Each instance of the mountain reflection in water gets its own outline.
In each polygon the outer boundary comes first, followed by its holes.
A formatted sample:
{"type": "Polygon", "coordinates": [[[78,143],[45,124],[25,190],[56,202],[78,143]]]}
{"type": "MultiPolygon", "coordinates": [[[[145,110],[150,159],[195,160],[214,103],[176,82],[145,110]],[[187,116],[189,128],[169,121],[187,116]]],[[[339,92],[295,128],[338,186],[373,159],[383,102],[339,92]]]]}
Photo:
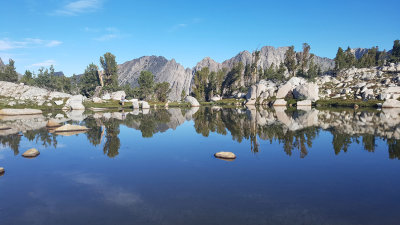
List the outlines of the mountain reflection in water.
{"type": "Polygon", "coordinates": [[[119,153],[121,144],[119,139],[121,125],[140,131],[143,138],[151,138],[154,134],[176,128],[188,121],[193,121],[196,132],[207,137],[213,132],[223,135],[231,135],[232,139],[240,143],[244,139],[250,140],[249,150],[255,153],[259,152],[259,140],[277,141],[283,144],[283,149],[290,157],[294,151],[300,151],[300,157],[306,157],[314,141],[323,129],[333,136],[331,144],[336,155],[342,152],[346,152],[351,143],[361,143],[366,151],[375,152],[376,141],[379,137],[386,142],[390,159],[400,159],[400,123],[399,110],[393,109],[380,111],[372,110],[359,110],[343,109],[319,110],[315,109],[301,110],[287,110],[283,108],[270,109],[254,108],[243,109],[237,108],[202,107],[198,108],[183,109],[177,108],[124,112],[99,112],[87,115],[80,111],[75,111],[46,116],[40,115],[9,117],[0,117],[0,124],[12,128],[8,130],[0,130],[0,140],[1,144],[13,150],[15,155],[19,155],[21,136],[17,133],[22,132],[24,137],[29,141],[56,148],[58,135],[50,132],[45,127],[46,121],[50,118],[62,123],[69,123],[87,126],[90,130],[84,134],[91,144],[95,146],[102,145],[103,151],[108,157],[117,157],[119,153]]]}

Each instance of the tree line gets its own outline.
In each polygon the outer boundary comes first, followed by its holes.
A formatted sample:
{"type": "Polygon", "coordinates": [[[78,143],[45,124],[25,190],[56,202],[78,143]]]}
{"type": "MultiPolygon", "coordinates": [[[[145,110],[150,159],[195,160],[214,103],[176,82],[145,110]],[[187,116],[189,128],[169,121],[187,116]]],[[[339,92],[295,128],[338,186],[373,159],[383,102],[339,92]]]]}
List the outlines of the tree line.
{"type": "Polygon", "coordinates": [[[367,50],[367,52],[357,59],[351,48],[349,46],[345,51],[339,46],[336,56],[334,60],[335,62],[335,72],[339,72],[340,70],[352,68],[352,67],[359,68],[364,68],[387,65],[389,63],[400,63],[400,41],[395,39],[392,50],[390,52],[386,52],[386,50],[380,51],[378,46],[373,47],[367,50]]]}

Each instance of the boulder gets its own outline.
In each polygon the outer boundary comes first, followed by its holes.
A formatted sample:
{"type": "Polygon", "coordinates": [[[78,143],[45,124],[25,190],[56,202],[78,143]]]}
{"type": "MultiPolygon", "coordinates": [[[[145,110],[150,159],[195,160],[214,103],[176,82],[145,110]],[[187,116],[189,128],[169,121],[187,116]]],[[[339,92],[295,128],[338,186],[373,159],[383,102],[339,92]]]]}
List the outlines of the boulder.
{"type": "Polygon", "coordinates": [[[111,98],[112,100],[116,100],[120,101],[122,97],[125,98],[126,96],[126,95],[125,91],[119,91],[111,93],[111,98]]]}
{"type": "Polygon", "coordinates": [[[319,95],[319,88],[317,84],[313,83],[307,83],[296,87],[293,91],[293,94],[296,99],[307,99],[313,101],[317,101],[319,98],[318,93],[319,95]]]}
{"type": "Polygon", "coordinates": [[[142,101],[141,105],[142,109],[150,109],[150,106],[148,102],[144,101],[142,101]]]}
{"type": "Polygon", "coordinates": [[[47,123],[46,126],[46,127],[51,128],[59,127],[62,126],[62,125],[55,121],[50,119],[47,123]]]}
{"type": "Polygon", "coordinates": [[[133,109],[139,109],[140,108],[138,99],[133,99],[131,100],[133,109]]]}
{"type": "Polygon", "coordinates": [[[191,107],[199,107],[200,105],[196,98],[195,98],[191,96],[186,96],[185,101],[186,102],[190,103],[191,105],[191,107]]]}
{"type": "Polygon", "coordinates": [[[90,129],[84,126],[75,125],[67,124],[65,125],[64,125],[55,129],[54,131],[57,132],[63,132],[80,131],[86,131],[90,129]]]}
{"type": "Polygon", "coordinates": [[[30,158],[38,156],[40,153],[37,149],[33,148],[31,149],[30,149],[26,151],[22,154],[23,157],[27,157],[30,158]]]}
{"type": "Polygon", "coordinates": [[[230,152],[218,152],[213,155],[217,158],[226,159],[236,159],[236,155],[234,153],[230,152]]]}
{"type": "Polygon", "coordinates": [[[222,98],[218,95],[214,96],[211,98],[211,101],[216,102],[216,101],[220,101],[222,98]]]}
{"type": "Polygon", "coordinates": [[[98,97],[95,97],[91,100],[95,103],[101,103],[104,101],[102,99],[98,97]]]}
{"type": "Polygon", "coordinates": [[[19,115],[31,115],[42,114],[42,111],[37,109],[30,109],[24,108],[26,109],[1,109],[0,111],[0,115],[6,115],[10,116],[19,115]]]}
{"type": "Polygon", "coordinates": [[[0,126],[0,131],[3,130],[8,130],[12,128],[7,126],[1,125],[0,126]]]}
{"type": "Polygon", "coordinates": [[[110,100],[111,99],[111,95],[109,93],[105,93],[102,97],[101,99],[104,100],[110,100]]]}
{"type": "Polygon", "coordinates": [[[62,100],[58,100],[53,102],[58,106],[63,104],[65,102],[62,100]]]}
{"type": "Polygon", "coordinates": [[[63,109],[78,110],[85,110],[85,108],[82,103],[83,103],[84,99],[84,96],[80,95],[75,95],[71,97],[67,100],[67,101],[63,109]]]}
{"type": "Polygon", "coordinates": [[[16,102],[14,101],[12,101],[7,104],[8,106],[12,106],[16,105],[16,102]]]}
{"type": "Polygon", "coordinates": [[[312,104],[311,100],[302,100],[304,101],[299,101],[297,102],[297,106],[311,106],[312,104]]]}
{"type": "Polygon", "coordinates": [[[276,98],[285,98],[287,95],[293,88],[292,84],[288,83],[285,84],[280,87],[279,88],[276,95],[276,98]]]}
{"type": "Polygon", "coordinates": [[[257,95],[257,89],[256,85],[252,85],[248,90],[247,94],[246,95],[246,99],[248,100],[255,99],[257,98],[256,93],[257,95]]]}
{"type": "Polygon", "coordinates": [[[287,104],[287,102],[283,99],[277,99],[273,104],[273,106],[286,106],[287,104]]]}
{"type": "Polygon", "coordinates": [[[382,108],[400,108],[400,101],[399,101],[395,99],[388,99],[383,103],[382,108]]]}

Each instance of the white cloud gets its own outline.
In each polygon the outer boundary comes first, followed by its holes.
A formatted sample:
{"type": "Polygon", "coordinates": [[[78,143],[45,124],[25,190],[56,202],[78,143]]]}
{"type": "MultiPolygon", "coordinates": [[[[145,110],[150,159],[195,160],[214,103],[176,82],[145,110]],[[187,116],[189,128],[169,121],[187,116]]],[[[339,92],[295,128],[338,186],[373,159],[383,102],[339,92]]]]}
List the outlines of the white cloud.
{"type": "Polygon", "coordinates": [[[55,15],[59,15],[74,16],[82,13],[93,12],[101,8],[102,6],[102,0],[77,0],[79,1],[74,1],[70,2],[65,5],[60,9],[54,11],[53,14],[55,15]]]}
{"type": "Polygon", "coordinates": [[[52,65],[56,65],[56,61],[51,59],[49,60],[45,60],[45,61],[32,64],[30,67],[48,67],[52,65]]]}
{"type": "Polygon", "coordinates": [[[122,35],[119,29],[114,27],[108,27],[103,29],[89,28],[87,28],[86,26],[85,31],[90,32],[103,33],[103,34],[97,37],[93,38],[93,40],[100,41],[108,41],[114,39],[120,38],[124,36],[125,35],[122,35]]]}
{"type": "Polygon", "coordinates": [[[177,24],[170,28],[169,31],[169,32],[173,32],[183,28],[185,28],[189,25],[188,24],[182,23],[181,24],[177,24]]]}
{"type": "Polygon", "coordinates": [[[94,39],[94,40],[101,41],[106,41],[117,38],[119,36],[115,34],[105,34],[107,35],[102,35],[102,36],[95,38],[94,39]]]}
{"type": "Polygon", "coordinates": [[[54,47],[59,45],[63,43],[62,42],[57,40],[46,40],[34,38],[26,38],[21,41],[16,41],[8,39],[4,39],[0,40],[0,51],[16,49],[21,48],[43,47],[54,47]]]}
{"type": "Polygon", "coordinates": [[[47,47],[54,47],[62,44],[62,42],[61,41],[53,40],[46,44],[47,47]]]}

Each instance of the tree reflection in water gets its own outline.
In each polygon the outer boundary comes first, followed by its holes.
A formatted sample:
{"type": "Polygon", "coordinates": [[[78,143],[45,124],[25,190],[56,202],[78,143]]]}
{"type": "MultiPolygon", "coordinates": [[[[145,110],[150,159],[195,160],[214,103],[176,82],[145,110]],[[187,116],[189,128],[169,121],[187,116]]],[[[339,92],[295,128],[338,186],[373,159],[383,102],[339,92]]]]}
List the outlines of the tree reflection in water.
{"type": "MultiPolygon", "coordinates": [[[[97,113],[86,118],[79,123],[90,128],[84,135],[93,146],[102,146],[104,154],[111,158],[118,156],[121,143],[119,136],[120,132],[120,126],[124,125],[130,128],[141,131],[143,138],[151,138],[155,133],[164,132],[169,129],[174,129],[189,119],[194,120],[194,130],[207,138],[213,132],[223,135],[230,133],[233,140],[240,143],[245,139],[250,141],[250,150],[255,153],[259,152],[260,140],[269,140],[271,143],[275,141],[281,143],[286,154],[292,157],[293,151],[299,151],[301,159],[307,155],[309,150],[322,129],[332,134],[332,147],[336,155],[342,151],[346,153],[352,143],[361,144],[367,152],[375,152],[377,137],[387,142],[389,159],[400,159],[400,141],[396,138],[396,132],[400,131],[400,125],[389,118],[386,122],[381,120],[386,115],[381,112],[359,112],[344,110],[338,111],[330,110],[319,111],[314,109],[308,112],[300,111],[276,111],[269,109],[258,109],[254,108],[246,109],[210,107],[201,107],[197,109],[166,109],[152,110],[145,114],[136,112],[115,112],[97,113]],[[365,122],[372,121],[370,125],[365,122]]],[[[46,147],[52,146],[56,149],[58,134],[50,133],[46,128],[24,131],[25,138],[29,141],[34,141],[46,147]]],[[[19,154],[19,144],[22,136],[15,134],[0,136],[0,143],[12,149],[15,155],[19,154]]]]}

